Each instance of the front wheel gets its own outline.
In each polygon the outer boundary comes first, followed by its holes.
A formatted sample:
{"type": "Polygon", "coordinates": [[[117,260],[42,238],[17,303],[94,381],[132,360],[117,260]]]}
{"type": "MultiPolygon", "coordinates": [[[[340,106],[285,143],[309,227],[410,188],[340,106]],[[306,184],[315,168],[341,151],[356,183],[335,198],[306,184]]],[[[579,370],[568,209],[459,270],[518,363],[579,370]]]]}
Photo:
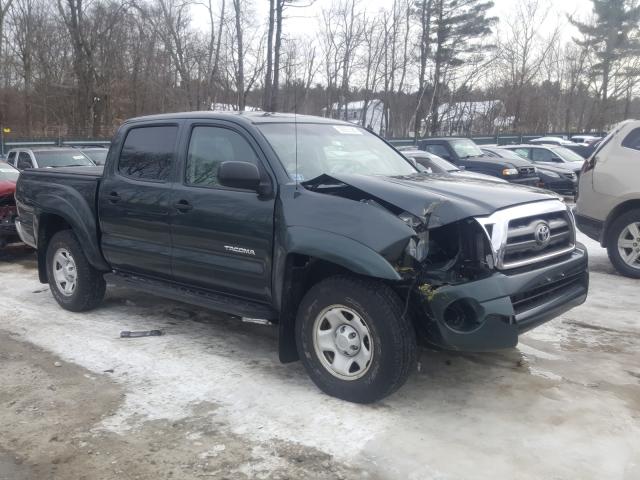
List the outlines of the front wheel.
{"type": "Polygon", "coordinates": [[[608,255],[612,263],[617,270],[624,275],[633,278],[640,278],[640,209],[636,209],[627,212],[621,215],[613,221],[609,229],[609,236],[607,244],[608,255]]]}
{"type": "Polygon", "coordinates": [[[74,233],[70,230],[63,230],[53,236],[48,245],[46,258],[48,279],[51,291],[58,304],[67,310],[78,312],[89,310],[96,307],[104,298],[106,285],[103,274],[91,266],[86,258],[74,233]]]}
{"type": "Polygon", "coordinates": [[[299,355],[309,375],[316,385],[327,394],[346,400],[359,403],[369,403],[382,399],[395,391],[404,384],[416,361],[417,350],[415,332],[408,316],[403,314],[403,305],[397,294],[383,283],[349,276],[337,276],[325,279],[311,288],[304,297],[300,305],[296,322],[296,336],[299,355]]]}

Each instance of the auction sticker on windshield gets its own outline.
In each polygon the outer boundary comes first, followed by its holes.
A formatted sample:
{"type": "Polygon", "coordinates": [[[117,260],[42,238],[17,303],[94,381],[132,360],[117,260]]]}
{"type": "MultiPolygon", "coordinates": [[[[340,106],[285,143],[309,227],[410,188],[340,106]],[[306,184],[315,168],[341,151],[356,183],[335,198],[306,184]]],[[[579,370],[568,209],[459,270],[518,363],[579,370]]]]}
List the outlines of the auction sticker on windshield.
{"type": "Polygon", "coordinates": [[[360,135],[363,133],[357,127],[343,126],[334,126],[334,129],[338,131],[339,133],[353,135],[360,135]]]}

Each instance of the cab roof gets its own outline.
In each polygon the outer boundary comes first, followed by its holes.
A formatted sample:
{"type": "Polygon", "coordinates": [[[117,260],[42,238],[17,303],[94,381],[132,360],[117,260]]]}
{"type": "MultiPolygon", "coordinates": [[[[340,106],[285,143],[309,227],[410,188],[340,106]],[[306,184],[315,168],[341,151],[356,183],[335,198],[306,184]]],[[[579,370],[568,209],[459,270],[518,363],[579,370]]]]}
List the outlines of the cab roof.
{"type": "Polygon", "coordinates": [[[355,124],[336,119],[309,115],[302,115],[291,113],[280,113],[257,111],[247,112],[231,111],[194,111],[190,112],[183,112],[151,115],[132,118],[123,123],[165,120],[190,119],[199,119],[222,120],[233,121],[237,123],[263,124],[266,123],[297,123],[336,124],[355,126],[355,124]]]}

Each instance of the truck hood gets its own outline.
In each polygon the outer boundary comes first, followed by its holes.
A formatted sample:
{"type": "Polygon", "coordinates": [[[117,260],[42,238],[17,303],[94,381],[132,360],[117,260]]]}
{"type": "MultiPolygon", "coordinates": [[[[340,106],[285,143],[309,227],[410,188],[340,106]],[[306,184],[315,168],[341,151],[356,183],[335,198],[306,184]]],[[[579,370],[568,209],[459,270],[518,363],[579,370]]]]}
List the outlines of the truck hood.
{"type": "Polygon", "coordinates": [[[498,210],[520,204],[557,199],[558,197],[540,189],[506,183],[489,182],[470,178],[462,178],[450,176],[436,176],[425,174],[418,174],[401,177],[373,176],[350,174],[331,174],[332,178],[353,187],[429,222],[429,227],[439,227],[469,217],[489,215],[498,210]]]}

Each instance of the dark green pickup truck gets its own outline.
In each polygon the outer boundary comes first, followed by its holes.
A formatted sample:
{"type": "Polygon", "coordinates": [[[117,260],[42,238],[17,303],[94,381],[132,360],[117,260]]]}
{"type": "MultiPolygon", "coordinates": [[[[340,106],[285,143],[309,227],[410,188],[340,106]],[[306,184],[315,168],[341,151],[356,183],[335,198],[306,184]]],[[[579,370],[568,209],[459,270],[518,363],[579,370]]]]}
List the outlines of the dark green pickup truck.
{"type": "Polygon", "coordinates": [[[148,292],[240,316],[268,320],[278,324],[281,361],[301,359],[314,382],[328,394],[359,403],[379,400],[402,386],[415,365],[418,340],[449,349],[479,351],[514,347],[520,334],[584,302],[588,288],[587,253],[576,241],[573,213],[555,197],[534,188],[422,173],[383,140],[357,126],[329,119],[281,114],[196,112],[142,117],[125,122],[114,138],[105,166],[24,171],[17,184],[18,231],[24,242],[38,249],[40,281],[50,283],[52,294],[63,308],[79,312],[99,305],[108,282],[127,285],[148,292]]]}

